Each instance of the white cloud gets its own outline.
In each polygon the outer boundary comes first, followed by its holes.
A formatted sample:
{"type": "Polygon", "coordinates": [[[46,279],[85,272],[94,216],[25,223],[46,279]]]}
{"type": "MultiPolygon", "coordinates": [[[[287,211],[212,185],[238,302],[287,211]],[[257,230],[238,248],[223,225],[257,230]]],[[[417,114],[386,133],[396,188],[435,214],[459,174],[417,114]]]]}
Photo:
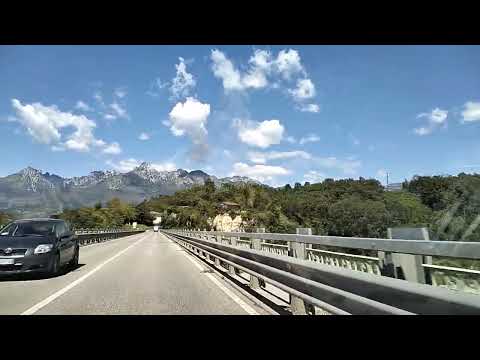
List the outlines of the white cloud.
{"type": "Polygon", "coordinates": [[[114,93],[116,97],[120,98],[124,98],[127,94],[127,93],[126,89],[121,87],[122,88],[119,88],[115,89],[114,93]]]}
{"type": "Polygon", "coordinates": [[[468,122],[479,121],[480,119],[480,102],[468,102],[464,104],[464,109],[462,112],[463,119],[461,120],[464,122],[468,122]]]}
{"type": "Polygon", "coordinates": [[[170,90],[174,98],[182,98],[188,96],[191,90],[196,86],[196,82],[193,75],[187,72],[186,67],[185,60],[181,57],[179,57],[179,64],[175,65],[176,69],[176,77],[172,80],[172,84],[170,90]]]}
{"type": "Polygon", "coordinates": [[[294,75],[300,73],[304,74],[305,71],[302,65],[299,53],[296,50],[291,49],[287,50],[281,50],[278,55],[275,65],[278,70],[285,79],[290,79],[294,75]]]}
{"type": "Polygon", "coordinates": [[[196,99],[189,96],[184,103],[178,102],[173,108],[169,114],[171,132],[176,136],[182,136],[187,135],[192,141],[194,145],[191,154],[191,158],[200,160],[205,156],[208,150],[207,137],[208,133],[206,127],[208,117],[210,113],[210,105],[202,103],[196,99]]]}
{"type": "Polygon", "coordinates": [[[317,104],[313,104],[313,103],[311,104],[300,104],[298,107],[298,108],[301,112],[305,112],[318,113],[320,110],[320,106],[317,104]]]}
{"type": "Polygon", "coordinates": [[[361,161],[355,160],[352,158],[344,160],[339,159],[335,157],[328,157],[324,158],[315,158],[315,162],[316,162],[318,166],[327,168],[332,169],[336,169],[340,170],[345,174],[353,175],[357,173],[357,169],[361,167],[361,161]]]}
{"type": "Polygon", "coordinates": [[[163,84],[160,78],[156,78],[150,85],[150,87],[146,94],[153,97],[158,97],[160,94],[160,90],[161,90],[169,85],[169,82],[164,82],[163,84]]]}
{"type": "Polygon", "coordinates": [[[279,120],[267,120],[262,122],[244,121],[237,119],[234,122],[234,126],[238,128],[238,136],[241,141],[251,146],[254,146],[262,148],[266,148],[274,144],[279,144],[283,137],[284,127],[279,120]]]}
{"type": "Polygon", "coordinates": [[[108,154],[116,155],[121,153],[122,151],[120,146],[117,142],[113,142],[112,144],[106,146],[102,151],[103,153],[108,154]]]}
{"type": "Polygon", "coordinates": [[[55,105],[49,106],[45,106],[40,103],[35,103],[22,105],[20,101],[16,99],[12,99],[12,105],[17,114],[16,120],[27,129],[27,132],[37,141],[43,144],[52,145],[52,150],[56,151],[63,149],[82,152],[86,152],[90,150],[92,146],[97,147],[105,147],[110,146],[102,140],[96,139],[94,136],[93,131],[96,126],[95,122],[89,119],[84,115],[75,115],[71,113],[60,111],[55,105]],[[61,130],[72,128],[75,130],[69,134],[62,133],[61,130]]]}
{"type": "Polygon", "coordinates": [[[315,87],[313,83],[310,79],[299,79],[298,81],[297,79],[297,84],[296,88],[292,90],[287,91],[291,94],[295,101],[301,101],[313,98],[315,96],[316,92],[315,87]]]}
{"type": "Polygon", "coordinates": [[[316,142],[320,141],[320,137],[315,134],[310,134],[306,136],[301,138],[299,141],[299,144],[302,145],[303,145],[310,142],[316,142]]]}
{"type": "Polygon", "coordinates": [[[230,176],[245,176],[261,181],[271,181],[276,176],[282,176],[290,174],[290,171],[282,167],[278,166],[256,165],[251,166],[247,164],[243,163],[235,163],[233,166],[233,170],[230,176]]]}
{"type": "Polygon", "coordinates": [[[106,120],[113,120],[117,118],[117,116],[110,114],[105,114],[104,117],[106,120]]]}
{"type": "Polygon", "coordinates": [[[167,162],[163,163],[159,163],[161,164],[156,163],[152,163],[151,166],[153,168],[158,171],[169,171],[167,172],[175,171],[177,168],[175,164],[171,162],[167,162]]]}
{"type": "MultiPolygon", "coordinates": [[[[249,68],[243,73],[235,67],[234,63],[220,50],[215,49],[211,51],[212,68],[214,76],[222,80],[225,92],[234,91],[242,91],[251,88],[256,89],[265,87],[269,85],[269,77],[279,76],[286,80],[290,80],[295,75],[300,74],[307,75],[301,63],[300,57],[297,51],[292,49],[285,50],[281,50],[278,54],[277,58],[273,58],[271,53],[265,50],[255,50],[253,55],[249,58],[249,68]]],[[[271,86],[275,88],[281,87],[277,81],[271,86]]]]}
{"type": "Polygon", "coordinates": [[[293,151],[281,152],[274,151],[270,152],[249,152],[248,155],[249,160],[255,163],[264,164],[271,160],[287,159],[296,158],[301,158],[307,160],[313,158],[310,154],[304,151],[293,151]]]}
{"type": "MultiPolygon", "coordinates": [[[[131,171],[142,164],[143,161],[132,158],[124,159],[117,162],[114,162],[111,160],[106,161],[106,164],[110,166],[116,170],[122,172],[127,172],[131,171]]],[[[171,162],[165,162],[163,163],[152,163],[150,164],[152,168],[158,171],[175,171],[177,168],[175,164],[171,162]]]]}
{"type": "Polygon", "coordinates": [[[232,157],[231,151],[230,151],[226,149],[224,149],[223,152],[224,155],[229,158],[232,157]]]}
{"type": "Polygon", "coordinates": [[[144,141],[148,140],[150,139],[150,135],[147,133],[143,132],[139,135],[138,139],[144,141]]]}
{"type": "Polygon", "coordinates": [[[92,109],[89,105],[84,102],[79,100],[76,104],[75,107],[77,109],[83,111],[92,111],[92,109]]]}
{"type": "Polygon", "coordinates": [[[129,159],[121,160],[117,163],[113,162],[114,161],[109,160],[105,163],[113,168],[118,171],[123,172],[128,172],[139,166],[142,162],[132,158],[129,159]]]}
{"type": "Polygon", "coordinates": [[[247,74],[244,75],[242,80],[244,87],[249,88],[262,88],[268,85],[267,73],[270,73],[272,66],[271,56],[270,52],[264,50],[260,50],[256,49],[254,54],[249,60],[250,65],[250,69],[247,74]]]}
{"type": "Polygon", "coordinates": [[[314,170],[310,170],[308,173],[304,174],[304,180],[309,182],[312,183],[317,183],[322,182],[325,177],[326,176],[322,173],[314,170]]]}
{"type": "Polygon", "coordinates": [[[125,108],[120,104],[115,101],[111,104],[110,105],[110,109],[113,110],[113,114],[109,114],[114,116],[114,118],[118,117],[123,118],[128,118],[128,114],[125,108]]]}
{"type": "Polygon", "coordinates": [[[417,118],[427,118],[428,122],[429,123],[425,126],[420,127],[413,130],[416,135],[422,136],[430,134],[439,126],[446,123],[448,115],[448,111],[439,109],[440,108],[434,108],[431,112],[427,113],[422,113],[417,115],[417,118]]]}
{"type": "Polygon", "coordinates": [[[211,51],[212,69],[215,77],[222,79],[224,89],[227,91],[234,90],[243,90],[244,88],[242,83],[241,76],[240,72],[236,69],[231,61],[226,57],[224,53],[216,49],[211,51]]]}

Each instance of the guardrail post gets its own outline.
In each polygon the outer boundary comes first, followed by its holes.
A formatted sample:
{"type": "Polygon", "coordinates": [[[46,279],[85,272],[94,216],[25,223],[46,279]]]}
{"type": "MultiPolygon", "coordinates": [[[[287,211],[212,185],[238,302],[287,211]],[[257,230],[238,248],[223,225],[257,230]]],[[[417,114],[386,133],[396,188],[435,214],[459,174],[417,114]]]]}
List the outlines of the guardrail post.
{"type": "MultiPolygon", "coordinates": [[[[382,275],[396,278],[418,283],[426,284],[431,283],[431,281],[423,266],[423,263],[431,263],[432,256],[426,256],[409,254],[393,253],[379,251],[378,256],[380,259],[380,267],[382,270],[382,275]]],[[[409,228],[403,229],[387,228],[388,239],[421,240],[430,241],[427,228],[409,228]]]]}
{"type": "MultiPolygon", "coordinates": [[[[236,274],[236,270],[234,266],[230,264],[229,265],[229,273],[230,275],[234,275],[236,274]]],[[[237,238],[232,236],[231,238],[230,236],[230,245],[232,246],[236,246],[237,244],[237,238]]]]}
{"type": "MultiPolygon", "coordinates": [[[[260,288],[261,284],[260,279],[252,275],[250,275],[250,282],[249,284],[250,288],[255,289],[260,288]]],[[[251,245],[250,245],[252,249],[260,251],[261,249],[261,239],[259,239],[253,238],[255,239],[251,239],[251,245]]],[[[265,228],[257,228],[256,231],[258,233],[265,233],[265,228]]]]}
{"type": "MultiPolygon", "coordinates": [[[[291,310],[293,315],[308,315],[307,309],[309,309],[311,305],[306,304],[304,300],[295,296],[290,295],[290,304],[291,310]]],[[[295,257],[303,260],[307,258],[306,245],[305,243],[297,242],[289,242],[289,256],[295,257]]],[[[311,228],[296,228],[296,234],[301,235],[312,235],[312,231],[311,228]]]]}
{"type": "MultiPolygon", "coordinates": [[[[215,265],[216,267],[220,267],[221,266],[220,261],[220,259],[216,257],[215,258],[215,265]]],[[[221,239],[223,238],[219,235],[215,235],[217,236],[214,236],[216,242],[221,243],[221,239]]]]}

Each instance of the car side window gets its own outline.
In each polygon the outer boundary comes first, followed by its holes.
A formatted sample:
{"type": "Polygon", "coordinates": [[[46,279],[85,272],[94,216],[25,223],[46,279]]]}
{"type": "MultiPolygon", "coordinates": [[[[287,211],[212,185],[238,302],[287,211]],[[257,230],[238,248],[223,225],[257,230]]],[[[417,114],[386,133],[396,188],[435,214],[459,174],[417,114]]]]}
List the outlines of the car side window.
{"type": "Polygon", "coordinates": [[[55,228],[56,236],[58,237],[62,236],[65,232],[65,227],[64,223],[60,223],[62,222],[58,223],[57,223],[55,228]]]}

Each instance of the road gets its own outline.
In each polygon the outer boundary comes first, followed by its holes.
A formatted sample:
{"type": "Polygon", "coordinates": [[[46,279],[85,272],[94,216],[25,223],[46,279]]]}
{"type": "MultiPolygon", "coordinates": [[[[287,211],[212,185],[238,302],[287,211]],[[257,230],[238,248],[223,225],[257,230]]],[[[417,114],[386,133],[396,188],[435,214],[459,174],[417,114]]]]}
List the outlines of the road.
{"type": "Polygon", "coordinates": [[[119,314],[138,315],[164,314],[175,315],[246,315],[267,314],[263,310],[214,273],[206,272],[206,267],[197,259],[162,234],[151,231],[80,248],[80,266],[74,270],[53,278],[45,279],[0,279],[0,314],[49,315],[64,314],[81,315],[119,314]]]}

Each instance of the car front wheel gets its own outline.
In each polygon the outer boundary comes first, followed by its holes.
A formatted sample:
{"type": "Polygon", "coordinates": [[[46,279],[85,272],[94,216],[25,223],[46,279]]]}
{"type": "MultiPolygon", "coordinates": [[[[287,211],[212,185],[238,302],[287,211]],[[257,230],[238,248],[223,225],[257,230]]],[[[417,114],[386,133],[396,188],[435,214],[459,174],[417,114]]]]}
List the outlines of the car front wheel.
{"type": "Polygon", "coordinates": [[[48,275],[52,277],[58,274],[60,265],[60,256],[57,252],[57,254],[55,254],[51,262],[50,267],[48,273],[48,275]]]}
{"type": "Polygon", "coordinates": [[[79,260],[79,247],[76,247],[74,255],[69,265],[70,265],[71,268],[74,269],[78,266],[79,260]]]}

